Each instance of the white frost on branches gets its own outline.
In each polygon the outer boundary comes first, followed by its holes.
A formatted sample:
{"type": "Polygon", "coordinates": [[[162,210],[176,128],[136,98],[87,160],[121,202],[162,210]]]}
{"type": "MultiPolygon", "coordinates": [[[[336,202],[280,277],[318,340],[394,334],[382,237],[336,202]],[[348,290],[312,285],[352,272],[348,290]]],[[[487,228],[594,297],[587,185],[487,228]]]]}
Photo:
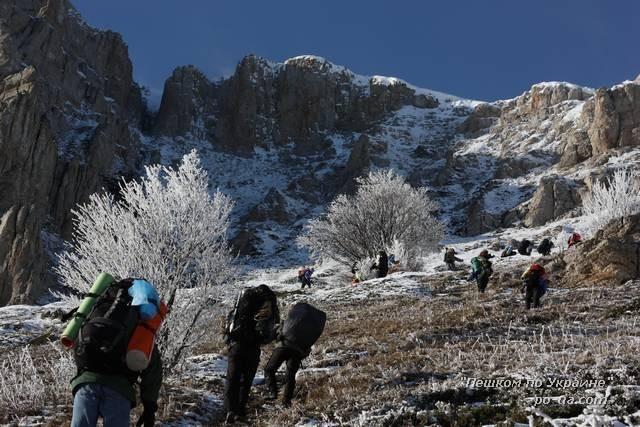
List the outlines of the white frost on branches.
{"type": "MultiPolygon", "coordinates": [[[[110,194],[95,194],[75,211],[74,243],[70,249],[61,255],[57,269],[62,284],[81,293],[86,293],[100,272],[107,272],[118,279],[130,277],[145,278],[154,284],[171,310],[158,339],[166,369],[171,369],[185,358],[190,348],[210,326],[211,308],[229,286],[234,276],[231,255],[226,237],[233,201],[219,191],[209,194],[207,173],[201,166],[195,150],[185,156],[177,169],[160,166],[146,166],[146,175],[139,181],[123,182],[118,199],[110,194]]],[[[67,297],[74,305],[73,297],[67,297]]]]}
{"type": "Polygon", "coordinates": [[[586,197],[583,203],[584,214],[589,218],[589,222],[593,232],[595,232],[601,229],[612,220],[631,215],[640,212],[640,175],[636,170],[621,169],[617,169],[610,178],[605,181],[594,182],[590,195],[586,197]]]}
{"type": "Polygon", "coordinates": [[[299,240],[299,244],[309,249],[316,258],[329,258],[346,265],[350,265],[375,256],[382,248],[391,254],[393,250],[402,251],[395,256],[408,267],[413,268],[421,257],[436,248],[443,235],[444,227],[432,214],[438,207],[429,197],[425,188],[412,188],[403,177],[391,170],[372,172],[367,176],[359,178],[356,193],[352,196],[340,195],[330,205],[326,214],[322,217],[310,221],[299,240]]]}

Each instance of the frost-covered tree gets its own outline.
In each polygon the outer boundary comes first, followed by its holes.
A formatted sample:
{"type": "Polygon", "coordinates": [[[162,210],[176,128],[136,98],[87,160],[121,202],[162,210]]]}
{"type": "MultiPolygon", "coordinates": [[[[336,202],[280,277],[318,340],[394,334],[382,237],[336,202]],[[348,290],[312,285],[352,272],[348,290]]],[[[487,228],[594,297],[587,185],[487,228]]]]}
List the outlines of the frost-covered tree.
{"type": "MultiPolygon", "coordinates": [[[[167,369],[175,367],[187,354],[189,349],[210,326],[211,308],[229,286],[234,276],[232,258],[226,237],[230,213],[234,204],[231,199],[218,191],[210,194],[207,175],[195,150],[185,156],[177,169],[155,165],[147,167],[145,176],[138,181],[122,182],[118,198],[110,194],[95,194],[75,211],[74,243],[60,257],[57,272],[63,285],[79,294],[86,293],[99,272],[107,272],[117,278],[138,277],[145,278],[154,284],[171,310],[159,336],[159,343],[167,369]]],[[[77,303],[72,294],[66,298],[71,303],[77,303]]]]}
{"type": "Polygon", "coordinates": [[[584,214],[588,217],[593,232],[602,228],[611,220],[634,214],[640,212],[640,175],[636,170],[619,169],[614,172],[612,176],[606,180],[595,182],[592,187],[591,193],[587,196],[583,202],[583,208],[584,214]]]}
{"type": "Polygon", "coordinates": [[[298,241],[304,247],[308,248],[316,258],[328,258],[349,265],[375,256],[380,249],[403,251],[401,262],[412,268],[421,256],[435,249],[443,234],[443,225],[432,215],[438,206],[428,197],[426,188],[414,188],[407,183],[404,178],[393,171],[377,171],[358,179],[356,192],[353,196],[341,195],[332,201],[325,216],[310,221],[298,241]]]}

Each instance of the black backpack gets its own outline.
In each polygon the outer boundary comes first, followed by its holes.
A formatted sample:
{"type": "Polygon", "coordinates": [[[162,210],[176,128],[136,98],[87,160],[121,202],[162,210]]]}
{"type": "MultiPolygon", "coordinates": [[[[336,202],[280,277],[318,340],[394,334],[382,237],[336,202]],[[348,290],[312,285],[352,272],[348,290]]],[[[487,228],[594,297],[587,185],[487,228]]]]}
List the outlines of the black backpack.
{"type": "Polygon", "coordinates": [[[323,332],[326,322],[326,314],[322,311],[314,307],[307,303],[301,302],[294,305],[289,312],[287,317],[282,327],[281,337],[286,344],[289,343],[294,345],[302,350],[307,354],[323,332]]]}
{"type": "Polygon", "coordinates": [[[522,255],[529,255],[528,250],[529,246],[531,246],[531,242],[529,240],[525,239],[521,241],[518,248],[518,252],[522,255]]]}
{"type": "Polygon", "coordinates": [[[94,307],[80,329],[74,350],[74,356],[79,373],[89,371],[104,374],[116,374],[135,375],[126,368],[125,360],[128,343],[138,316],[135,309],[131,307],[132,298],[128,295],[128,290],[132,283],[133,279],[125,279],[110,285],[98,299],[94,307]]]}
{"type": "Polygon", "coordinates": [[[276,295],[267,286],[261,285],[261,286],[244,290],[238,297],[235,307],[227,316],[227,324],[225,328],[225,336],[227,343],[240,341],[266,344],[274,340],[276,336],[276,326],[279,322],[279,314],[276,295]]]}
{"type": "Polygon", "coordinates": [[[550,251],[550,250],[552,246],[551,242],[548,238],[544,238],[538,247],[538,249],[537,249],[540,254],[544,254],[550,251]]]}

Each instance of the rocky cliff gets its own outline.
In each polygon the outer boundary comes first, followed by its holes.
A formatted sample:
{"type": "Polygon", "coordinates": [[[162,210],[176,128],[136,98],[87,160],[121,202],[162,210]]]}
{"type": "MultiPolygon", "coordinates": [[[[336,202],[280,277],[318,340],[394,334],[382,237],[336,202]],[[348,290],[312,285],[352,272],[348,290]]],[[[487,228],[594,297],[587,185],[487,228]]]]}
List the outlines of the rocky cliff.
{"type": "Polygon", "coordinates": [[[44,290],[49,282],[46,275],[47,265],[41,238],[44,231],[68,238],[71,232],[70,210],[79,202],[105,185],[106,180],[134,169],[137,153],[137,139],[129,127],[139,122],[143,109],[140,92],[132,77],[132,69],[126,46],[117,33],[96,31],[85,25],[66,0],[7,0],[0,4],[0,159],[0,304],[30,301],[44,290]]]}
{"type": "Polygon", "coordinates": [[[30,301],[48,287],[46,246],[71,236],[71,209],[93,192],[106,188],[122,176],[136,176],[144,163],[159,162],[172,164],[193,147],[198,149],[214,186],[230,194],[237,202],[231,236],[242,254],[252,254],[251,262],[280,263],[303,262],[304,256],[291,245],[306,220],[318,214],[337,193],[354,191],[354,179],[374,168],[395,168],[414,185],[427,186],[441,207],[439,214],[454,234],[471,235],[511,226],[535,227],[578,214],[581,201],[593,180],[601,178],[621,164],[640,164],[640,80],[628,81],[608,89],[593,90],[566,83],[540,83],[514,99],[485,104],[413,86],[396,78],[360,75],[316,56],[300,56],[278,64],[250,54],[241,61],[231,78],[213,82],[193,66],[178,67],[167,80],[159,112],[151,117],[134,79],[126,45],[116,33],[95,30],[86,25],[66,0],[4,0],[0,5],[0,291],[0,304],[30,301]]]}

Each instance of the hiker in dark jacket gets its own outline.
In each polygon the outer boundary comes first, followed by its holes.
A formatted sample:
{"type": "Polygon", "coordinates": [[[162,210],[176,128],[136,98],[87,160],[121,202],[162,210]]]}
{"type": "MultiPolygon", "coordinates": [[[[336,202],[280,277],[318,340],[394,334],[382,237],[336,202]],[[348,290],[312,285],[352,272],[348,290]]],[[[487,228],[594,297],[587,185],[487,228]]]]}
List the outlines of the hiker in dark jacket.
{"type": "Polygon", "coordinates": [[[534,246],[532,242],[526,239],[523,239],[520,243],[518,247],[518,251],[521,255],[530,256],[533,250],[534,246]]]}
{"type": "Polygon", "coordinates": [[[548,278],[545,270],[540,264],[534,263],[522,274],[521,278],[524,282],[523,292],[525,291],[526,310],[530,309],[532,305],[535,309],[540,306],[540,298],[546,293],[548,285],[548,278]]]}
{"type": "Polygon", "coordinates": [[[471,262],[472,268],[472,272],[468,280],[476,280],[479,292],[484,293],[488,284],[489,279],[493,272],[492,267],[492,263],[488,260],[493,257],[486,249],[481,251],[478,257],[472,258],[471,262]]]}
{"type": "Polygon", "coordinates": [[[463,262],[463,260],[454,256],[457,254],[454,248],[447,248],[446,247],[445,252],[444,260],[449,270],[454,271],[456,270],[455,262],[463,262]]]}
{"type": "Polygon", "coordinates": [[[279,314],[276,295],[267,285],[261,285],[255,288],[249,288],[241,293],[234,309],[229,316],[225,332],[228,345],[228,362],[224,400],[224,405],[226,412],[226,423],[245,420],[246,416],[246,408],[251,388],[260,360],[260,346],[269,342],[275,338],[275,326],[279,321],[279,314]]]}
{"type": "MultiPolygon", "coordinates": [[[[144,409],[137,422],[136,426],[152,427],[155,422],[155,414],[157,410],[157,401],[163,378],[163,367],[158,349],[154,346],[148,366],[141,372],[130,371],[122,361],[125,357],[127,338],[121,357],[117,363],[108,362],[104,359],[97,360],[92,351],[88,350],[89,340],[95,339],[88,333],[93,329],[87,329],[83,326],[82,333],[87,330],[87,335],[79,335],[75,348],[75,356],[78,372],[71,382],[72,390],[74,397],[71,427],[95,427],[101,415],[105,427],[126,427],[130,425],[130,409],[136,406],[136,397],[134,386],[139,379],[140,398],[144,409]]],[[[124,337],[130,337],[139,322],[139,313],[130,309],[136,305],[151,304],[151,301],[146,301],[143,296],[125,306],[128,311],[123,317],[124,337]]],[[[110,300],[104,309],[105,313],[112,303],[110,300]]],[[[105,295],[101,301],[108,301],[105,295]]],[[[154,303],[158,304],[159,296],[154,303]]],[[[110,314],[104,314],[107,318],[110,314]]],[[[101,309],[96,307],[96,311],[101,309]]]]}
{"type": "Polygon", "coordinates": [[[548,256],[551,252],[551,251],[554,246],[553,242],[548,238],[546,238],[542,240],[537,249],[540,254],[544,256],[548,256]]]}
{"type": "Polygon", "coordinates": [[[377,270],[377,278],[382,278],[386,276],[388,272],[389,265],[388,261],[388,257],[385,251],[381,250],[378,255],[376,262],[371,266],[370,270],[377,270]]]}
{"type": "Polygon", "coordinates": [[[301,365],[302,359],[306,358],[311,352],[311,347],[317,340],[323,331],[326,320],[325,313],[306,303],[297,303],[290,311],[286,319],[278,329],[278,344],[268,362],[265,368],[266,385],[269,391],[269,400],[277,400],[278,390],[276,373],[282,364],[286,362],[285,381],[283,403],[285,407],[289,407],[294,394],[296,374],[301,365]]]}

